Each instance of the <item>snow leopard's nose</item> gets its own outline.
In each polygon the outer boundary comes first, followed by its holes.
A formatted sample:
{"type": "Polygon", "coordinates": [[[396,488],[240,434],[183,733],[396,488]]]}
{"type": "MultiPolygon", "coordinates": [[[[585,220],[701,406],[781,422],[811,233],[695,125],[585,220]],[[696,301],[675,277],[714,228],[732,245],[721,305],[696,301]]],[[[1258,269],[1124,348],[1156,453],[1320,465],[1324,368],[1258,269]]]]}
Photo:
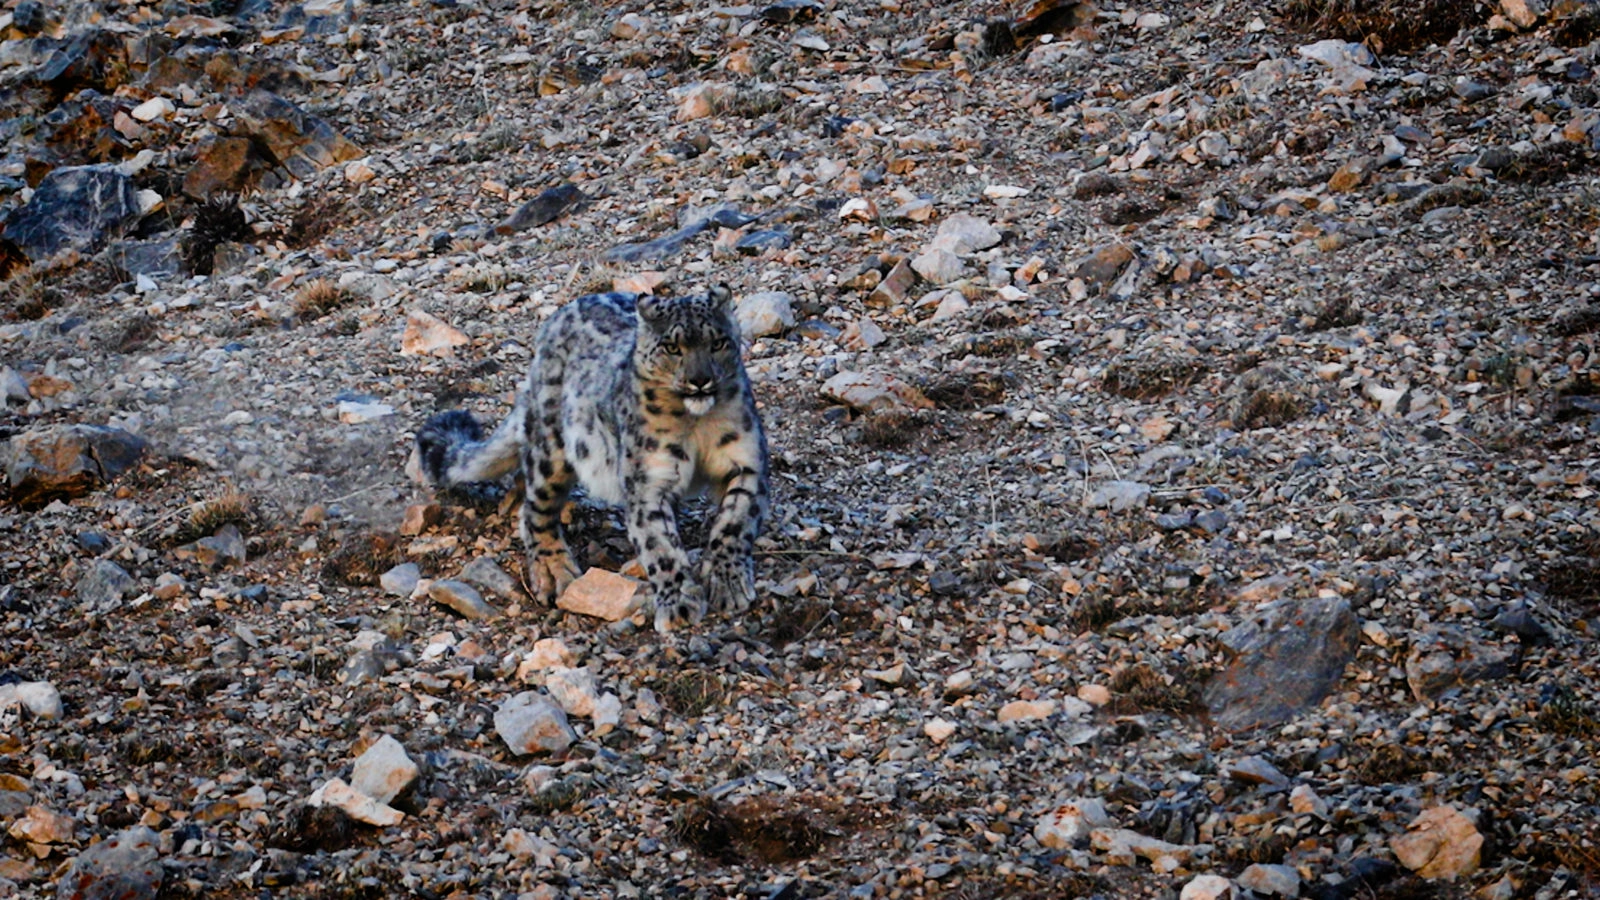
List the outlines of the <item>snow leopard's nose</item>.
{"type": "Polygon", "coordinates": [[[717,381],[715,368],[703,361],[695,361],[699,364],[692,364],[684,374],[684,383],[688,393],[695,394],[713,393],[717,381]]]}

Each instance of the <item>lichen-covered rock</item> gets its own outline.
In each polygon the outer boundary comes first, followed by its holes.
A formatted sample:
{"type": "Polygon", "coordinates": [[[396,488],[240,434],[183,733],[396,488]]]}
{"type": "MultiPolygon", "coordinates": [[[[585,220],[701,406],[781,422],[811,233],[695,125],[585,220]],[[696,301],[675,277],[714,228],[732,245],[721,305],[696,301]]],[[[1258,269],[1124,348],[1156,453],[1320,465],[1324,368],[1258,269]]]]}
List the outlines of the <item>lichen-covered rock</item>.
{"type": "Polygon", "coordinates": [[[137,188],[130,177],[111,164],[59,168],[46,175],[29,200],[6,220],[2,236],[17,247],[32,261],[46,260],[64,250],[90,252],[99,249],[107,240],[124,232],[143,216],[144,208],[137,188]]]}
{"type": "Polygon", "coordinates": [[[71,424],[37,429],[12,437],[6,455],[5,464],[13,501],[25,506],[37,505],[58,497],[76,497],[107,483],[135,465],[148,448],[143,438],[121,429],[87,424],[71,424]]]}

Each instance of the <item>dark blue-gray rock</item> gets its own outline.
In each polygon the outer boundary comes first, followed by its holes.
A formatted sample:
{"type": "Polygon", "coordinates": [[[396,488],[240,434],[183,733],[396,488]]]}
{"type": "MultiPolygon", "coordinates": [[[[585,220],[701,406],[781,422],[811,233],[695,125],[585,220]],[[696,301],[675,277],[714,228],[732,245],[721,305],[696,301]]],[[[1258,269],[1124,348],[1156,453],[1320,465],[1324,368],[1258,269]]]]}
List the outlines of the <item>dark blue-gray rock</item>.
{"type": "Polygon", "coordinates": [[[112,549],[112,545],[109,539],[102,533],[90,531],[86,531],[75,534],[75,541],[80,548],[87,552],[94,554],[106,553],[112,549]]]}
{"type": "Polygon", "coordinates": [[[742,254],[749,255],[757,255],[768,250],[777,250],[786,249],[793,243],[790,233],[784,229],[768,229],[755,231],[742,236],[735,244],[735,250],[742,254]]]}
{"type": "Polygon", "coordinates": [[[1498,90],[1492,86],[1470,79],[1464,76],[1459,76],[1451,86],[1456,95],[1468,103],[1476,102],[1493,96],[1498,90]]]}
{"type": "Polygon", "coordinates": [[[822,341],[837,339],[842,332],[839,328],[822,319],[811,319],[800,323],[790,332],[793,337],[822,341]]]}
{"type": "Polygon", "coordinates": [[[511,234],[549,223],[565,213],[579,206],[588,199],[574,184],[564,184],[544,190],[523,204],[509,217],[494,228],[497,234],[511,234]]]}
{"type": "Polygon", "coordinates": [[[517,579],[507,572],[490,557],[479,557],[471,561],[461,570],[460,579],[511,602],[518,602],[526,598],[517,579]]]}
{"type": "Polygon", "coordinates": [[[148,446],[143,439],[122,429],[85,424],[47,426],[12,437],[3,455],[13,502],[26,507],[41,505],[53,499],[76,497],[110,481],[137,463],[148,446]]]}
{"type": "Polygon", "coordinates": [[[1208,534],[1218,534],[1226,528],[1229,520],[1225,512],[1213,509],[1201,512],[1195,516],[1194,523],[1208,534]]]}
{"type": "Polygon", "coordinates": [[[124,830],[86,849],[73,860],[65,875],[57,882],[56,900],[153,900],[158,896],[163,880],[163,870],[159,862],[159,835],[147,827],[139,826],[124,830]]]}
{"type": "Polygon", "coordinates": [[[1191,510],[1184,510],[1177,513],[1159,514],[1154,517],[1154,524],[1160,529],[1166,531],[1176,531],[1186,529],[1194,523],[1195,513],[1191,510]]]}
{"type": "Polygon", "coordinates": [[[209,569],[217,569],[233,563],[243,564],[247,557],[246,544],[238,528],[232,524],[225,524],[212,535],[175,549],[173,553],[177,558],[195,562],[209,569]]]}
{"type": "Polygon", "coordinates": [[[1514,654],[1513,648],[1480,640],[1461,628],[1451,625],[1433,625],[1414,639],[1405,664],[1407,682],[1417,699],[1423,701],[1437,699],[1449,691],[1478,681],[1501,678],[1507,674],[1514,654]]]}
{"type": "Polygon", "coordinates": [[[257,89],[229,107],[235,114],[238,130],[260,143],[276,162],[298,178],[306,178],[327,167],[362,156],[364,152],[326,121],[305,111],[291,102],[268,91],[257,89]]]}
{"type": "Polygon", "coordinates": [[[125,45],[120,35],[102,28],[92,28],[75,34],[61,42],[50,56],[31,76],[35,83],[48,86],[60,96],[84,88],[91,88],[110,93],[126,79],[127,59],[125,45]]]}
{"type": "Polygon", "coordinates": [[[929,576],[929,588],[936,596],[960,596],[966,593],[964,583],[959,575],[946,569],[941,569],[929,576]]]}
{"type": "Polygon", "coordinates": [[[481,594],[470,585],[462,581],[452,580],[440,580],[432,583],[428,590],[428,596],[431,600],[452,610],[468,619],[478,620],[491,618],[498,615],[498,611],[484,600],[481,594]]]}
{"type": "Polygon", "coordinates": [[[738,229],[755,221],[757,217],[740,211],[730,204],[720,204],[710,209],[680,212],[680,227],[674,232],[647,241],[617,245],[602,253],[602,261],[631,263],[664,259],[681,252],[691,239],[714,226],[723,228],[738,229]]]}
{"type": "Polygon", "coordinates": [[[39,185],[32,197],[6,221],[3,236],[33,261],[43,261],[66,249],[87,253],[97,250],[110,238],[119,235],[142,216],[137,190],[128,176],[108,164],[59,168],[49,173],[39,185]]]}
{"type": "Polygon", "coordinates": [[[12,27],[24,36],[32,36],[39,33],[49,26],[50,22],[45,6],[38,0],[23,0],[13,9],[12,27]]]}
{"type": "Polygon", "coordinates": [[[104,257],[119,278],[130,281],[142,275],[155,279],[171,278],[184,272],[184,267],[178,241],[170,238],[160,239],[117,241],[107,248],[104,257]]]}
{"type": "Polygon", "coordinates": [[[1517,635],[1524,644],[1530,646],[1545,646],[1554,642],[1551,634],[1542,623],[1538,620],[1525,602],[1520,602],[1498,613],[1490,625],[1498,631],[1517,635]]]}
{"type": "Polygon", "coordinates": [[[138,586],[134,578],[118,565],[109,560],[97,559],[90,564],[75,586],[75,594],[81,606],[91,611],[102,612],[114,609],[120,606],[124,598],[137,592],[138,586]]]}
{"type": "Polygon", "coordinates": [[[762,9],[759,14],[761,18],[770,23],[779,24],[804,23],[813,20],[824,7],[819,0],[779,0],[762,9]]]}
{"type": "Polygon", "coordinates": [[[380,575],[379,586],[384,592],[393,596],[409,596],[416,588],[420,581],[421,573],[420,567],[415,563],[408,562],[397,565],[380,575]]]}
{"type": "Polygon", "coordinates": [[[1480,153],[1476,161],[1477,166],[1491,172],[1499,172],[1509,167],[1515,163],[1517,158],[1515,153],[1508,148],[1499,146],[1486,149],[1480,153]]]}
{"type": "Polygon", "coordinates": [[[1206,687],[1202,697],[1218,724],[1234,732],[1281,723],[1324,699],[1341,680],[1346,664],[1354,658],[1359,639],[1359,624],[1348,603],[1342,597],[1276,600],[1261,606],[1244,622],[1218,638],[1234,658],[1206,687]]]}

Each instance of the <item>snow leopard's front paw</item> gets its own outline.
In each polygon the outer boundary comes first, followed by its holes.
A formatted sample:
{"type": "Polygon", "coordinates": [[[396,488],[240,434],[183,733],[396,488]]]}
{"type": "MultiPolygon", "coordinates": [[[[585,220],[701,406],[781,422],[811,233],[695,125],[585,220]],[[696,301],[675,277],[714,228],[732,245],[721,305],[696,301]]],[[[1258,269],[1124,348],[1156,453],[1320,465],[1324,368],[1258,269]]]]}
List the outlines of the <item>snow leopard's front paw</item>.
{"type": "Polygon", "coordinates": [[[535,600],[547,606],[553,606],[556,600],[580,574],[569,553],[562,549],[540,548],[528,556],[526,568],[528,585],[531,589],[535,600]]]}
{"type": "Polygon", "coordinates": [[[702,567],[702,574],[709,596],[709,607],[714,613],[737,614],[749,609],[755,599],[755,593],[752,568],[749,561],[719,554],[708,553],[702,567]]]}
{"type": "Polygon", "coordinates": [[[700,586],[686,580],[679,585],[656,588],[654,599],[655,609],[655,627],[658,632],[664,633],[694,624],[703,619],[706,609],[705,593],[700,586]]]}

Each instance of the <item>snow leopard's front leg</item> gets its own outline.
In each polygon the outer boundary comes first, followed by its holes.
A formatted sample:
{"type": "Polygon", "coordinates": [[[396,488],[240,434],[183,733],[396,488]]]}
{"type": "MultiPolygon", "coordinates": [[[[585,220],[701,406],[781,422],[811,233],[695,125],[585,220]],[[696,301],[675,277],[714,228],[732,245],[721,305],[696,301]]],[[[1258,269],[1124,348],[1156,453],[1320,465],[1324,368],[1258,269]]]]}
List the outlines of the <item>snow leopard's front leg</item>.
{"type": "Polygon", "coordinates": [[[714,469],[714,497],[718,503],[718,511],[710,528],[701,562],[701,577],[706,587],[710,609],[735,614],[748,609],[755,600],[753,569],[754,543],[769,503],[765,448],[762,433],[757,429],[729,432],[723,437],[714,469]]]}
{"type": "Polygon", "coordinates": [[[678,459],[650,456],[641,458],[635,471],[626,483],[628,528],[632,543],[651,585],[655,610],[656,631],[665,632],[698,622],[704,616],[706,604],[703,591],[690,577],[688,558],[682,548],[675,517],[674,501],[681,478],[678,459]]]}

